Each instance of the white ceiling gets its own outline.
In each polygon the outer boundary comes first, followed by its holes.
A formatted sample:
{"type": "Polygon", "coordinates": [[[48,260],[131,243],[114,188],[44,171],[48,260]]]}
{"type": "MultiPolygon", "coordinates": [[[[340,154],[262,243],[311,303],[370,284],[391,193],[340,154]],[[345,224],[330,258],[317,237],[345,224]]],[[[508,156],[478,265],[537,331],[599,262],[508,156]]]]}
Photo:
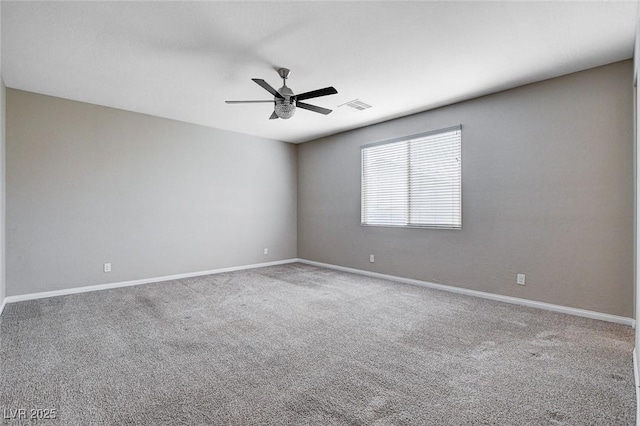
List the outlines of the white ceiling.
{"type": "Polygon", "coordinates": [[[1,2],[2,77],[9,87],[297,143],[540,80],[632,57],[638,2],[334,2],[1,2]],[[334,85],[339,94],[306,101],[335,111],[328,116],[300,110],[289,120],[268,120],[273,108],[270,104],[225,105],[224,100],[272,99],[267,92],[249,79],[262,78],[278,89],[282,83],[274,69],[285,66],[293,71],[287,84],[297,93],[334,85]],[[374,106],[364,111],[338,106],[356,98],[374,106]]]}

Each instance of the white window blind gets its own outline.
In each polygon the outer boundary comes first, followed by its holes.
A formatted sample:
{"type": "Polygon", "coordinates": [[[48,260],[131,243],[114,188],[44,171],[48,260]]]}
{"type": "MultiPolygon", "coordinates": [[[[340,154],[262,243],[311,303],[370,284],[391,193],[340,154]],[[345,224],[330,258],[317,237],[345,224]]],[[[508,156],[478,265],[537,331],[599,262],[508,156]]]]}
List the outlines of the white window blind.
{"type": "Polygon", "coordinates": [[[361,221],[363,225],[386,226],[424,227],[461,229],[461,191],[462,187],[461,150],[461,126],[383,142],[362,147],[361,221]]]}

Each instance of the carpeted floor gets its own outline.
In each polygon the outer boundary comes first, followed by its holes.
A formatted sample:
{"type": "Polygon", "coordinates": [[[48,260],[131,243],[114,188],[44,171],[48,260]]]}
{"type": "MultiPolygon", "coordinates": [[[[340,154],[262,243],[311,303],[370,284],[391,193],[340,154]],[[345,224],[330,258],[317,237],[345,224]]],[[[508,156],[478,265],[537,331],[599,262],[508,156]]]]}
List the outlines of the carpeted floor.
{"type": "Polygon", "coordinates": [[[633,425],[636,417],[632,364],[633,330],[628,327],[511,305],[298,264],[281,266],[9,304],[0,318],[0,412],[3,424],[129,425],[633,425]],[[29,416],[55,410],[56,419],[31,422],[17,419],[20,408],[29,416]]]}

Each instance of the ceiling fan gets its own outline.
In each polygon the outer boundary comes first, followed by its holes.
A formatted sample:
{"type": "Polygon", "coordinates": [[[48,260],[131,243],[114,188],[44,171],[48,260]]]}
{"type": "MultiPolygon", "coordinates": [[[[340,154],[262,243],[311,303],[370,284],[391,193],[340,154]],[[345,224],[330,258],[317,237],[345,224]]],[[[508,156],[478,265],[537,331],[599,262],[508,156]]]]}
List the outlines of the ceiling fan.
{"type": "Polygon", "coordinates": [[[224,101],[228,104],[255,103],[274,103],[274,110],[269,119],[289,119],[295,114],[296,108],[300,108],[326,115],[332,112],[332,110],[301,102],[302,100],[334,94],[338,93],[334,87],[328,87],[296,95],[293,92],[285,83],[291,72],[288,68],[279,68],[278,73],[283,81],[283,85],[280,89],[276,90],[264,80],[255,78],[251,79],[274,96],[274,100],[258,100],[236,101],[224,101]]]}

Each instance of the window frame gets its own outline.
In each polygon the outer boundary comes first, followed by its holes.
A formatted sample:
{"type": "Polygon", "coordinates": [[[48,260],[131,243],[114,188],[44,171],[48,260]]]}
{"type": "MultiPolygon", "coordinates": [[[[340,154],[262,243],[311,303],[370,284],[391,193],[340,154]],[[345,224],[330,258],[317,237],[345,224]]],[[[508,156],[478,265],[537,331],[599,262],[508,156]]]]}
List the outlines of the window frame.
{"type": "MultiPolygon", "coordinates": [[[[422,229],[432,229],[458,231],[463,230],[463,170],[462,163],[463,159],[462,124],[457,125],[400,137],[385,140],[367,144],[360,146],[360,225],[364,227],[401,228],[422,229]],[[363,186],[364,182],[364,170],[363,153],[366,148],[407,141],[426,137],[443,133],[453,132],[454,131],[460,131],[460,226],[448,226],[428,225],[404,224],[400,225],[384,224],[372,224],[364,223],[364,190],[363,186]]],[[[410,198],[406,201],[409,205],[410,198]]],[[[408,211],[411,207],[408,205],[408,211]]],[[[408,188],[410,183],[407,183],[408,188]]]]}

